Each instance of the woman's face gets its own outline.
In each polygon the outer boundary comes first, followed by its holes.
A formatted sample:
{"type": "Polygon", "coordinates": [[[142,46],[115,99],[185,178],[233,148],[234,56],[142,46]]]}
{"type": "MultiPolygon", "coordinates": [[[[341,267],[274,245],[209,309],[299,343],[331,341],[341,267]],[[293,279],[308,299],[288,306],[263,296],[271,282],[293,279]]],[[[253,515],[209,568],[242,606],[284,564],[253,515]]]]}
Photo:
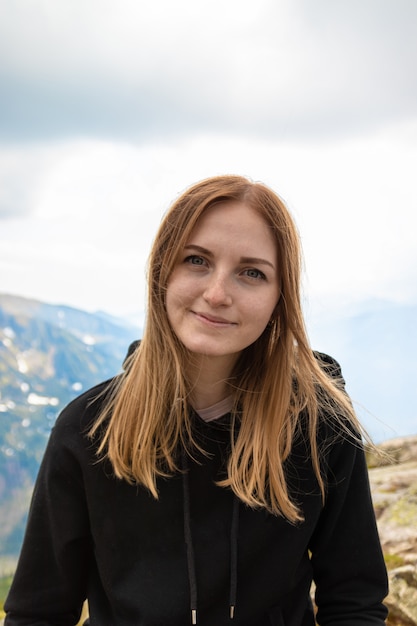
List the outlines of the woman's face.
{"type": "Polygon", "coordinates": [[[232,368],[240,352],[255,341],[262,334],[272,315],[280,294],[276,243],[266,222],[251,208],[241,202],[228,202],[211,207],[202,215],[180,255],[168,282],[166,298],[167,315],[172,328],[179,339],[190,352],[207,356],[228,359],[232,368]]]}

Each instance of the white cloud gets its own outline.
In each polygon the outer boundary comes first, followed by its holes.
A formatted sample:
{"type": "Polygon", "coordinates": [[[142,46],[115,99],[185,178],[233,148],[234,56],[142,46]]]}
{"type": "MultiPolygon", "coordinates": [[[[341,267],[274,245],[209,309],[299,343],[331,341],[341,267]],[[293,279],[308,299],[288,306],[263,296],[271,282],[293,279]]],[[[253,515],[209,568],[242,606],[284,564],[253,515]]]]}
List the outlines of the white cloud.
{"type": "Polygon", "coordinates": [[[417,89],[413,78],[417,46],[413,25],[417,18],[417,4],[409,0],[387,3],[366,0],[343,3],[262,0],[256,4],[251,0],[210,1],[127,0],[123,2],[67,0],[1,3],[0,8],[0,71],[4,85],[0,114],[0,131],[5,138],[71,136],[78,133],[126,139],[188,134],[202,129],[285,138],[330,137],[360,132],[367,127],[377,127],[387,121],[416,115],[417,89]]]}
{"type": "Polygon", "coordinates": [[[31,210],[40,178],[50,158],[50,152],[47,148],[39,146],[25,146],[22,150],[22,146],[1,146],[0,151],[0,217],[27,213],[31,210]]]}

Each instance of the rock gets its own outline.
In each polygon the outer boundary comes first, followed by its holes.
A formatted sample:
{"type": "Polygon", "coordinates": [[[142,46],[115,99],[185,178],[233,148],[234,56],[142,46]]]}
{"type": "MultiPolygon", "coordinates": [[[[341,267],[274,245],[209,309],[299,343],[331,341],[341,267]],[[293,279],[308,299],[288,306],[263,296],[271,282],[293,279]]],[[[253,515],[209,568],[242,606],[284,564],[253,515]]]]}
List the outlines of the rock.
{"type": "Polygon", "coordinates": [[[388,624],[400,624],[403,626],[415,626],[417,623],[417,574],[416,567],[412,565],[407,565],[395,569],[391,572],[390,579],[390,593],[386,602],[390,612],[388,624]]]}
{"type": "Polygon", "coordinates": [[[372,493],[382,547],[389,572],[390,592],[386,600],[389,611],[388,626],[417,626],[417,435],[384,442],[380,447],[390,458],[377,459],[372,455],[368,460],[371,466],[369,473],[372,493]]]}

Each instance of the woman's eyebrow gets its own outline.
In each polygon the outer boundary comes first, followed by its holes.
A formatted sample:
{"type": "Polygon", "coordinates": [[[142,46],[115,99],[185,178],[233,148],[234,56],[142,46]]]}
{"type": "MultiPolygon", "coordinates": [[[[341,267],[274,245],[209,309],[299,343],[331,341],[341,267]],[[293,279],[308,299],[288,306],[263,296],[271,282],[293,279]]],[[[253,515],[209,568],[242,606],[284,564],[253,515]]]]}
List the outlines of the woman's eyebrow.
{"type": "MultiPolygon", "coordinates": [[[[275,267],[273,263],[265,259],[257,257],[241,257],[240,260],[241,263],[246,263],[258,265],[267,265],[271,267],[271,268],[275,270],[275,267]]],[[[188,244],[183,247],[188,250],[192,249],[208,256],[213,257],[213,253],[209,250],[201,246],[194,244],[188,244]]]]}
{"type": "Polygon", "coordinates": [[[271,267],[271,268],[275,270],[275,266],[269,261],[268,260],[256,257],[241,257],[241,261],[242,263],[246,263],[258,265],[260,264],[263,265],[267,265],[271,267]]]}
{"type": "Polygon", "coordinates": [[[184,249],[192,249],[200,252],[206,255],[213,256],[213,253],[209,250],[201,246],[193,244],[188,244],[184,246],[184,249]]]}

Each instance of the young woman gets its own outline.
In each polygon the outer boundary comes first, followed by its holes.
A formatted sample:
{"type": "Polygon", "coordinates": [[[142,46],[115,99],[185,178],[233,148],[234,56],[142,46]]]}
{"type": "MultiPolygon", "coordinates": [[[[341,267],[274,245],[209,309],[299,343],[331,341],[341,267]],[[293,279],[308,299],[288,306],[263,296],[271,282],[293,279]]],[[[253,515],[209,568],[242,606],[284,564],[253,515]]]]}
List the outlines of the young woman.
{"type": "Polygon", "coordinates": [[[296,228],[284,204],[269,188],[241,177],[227,176],[205,180],[188,189],[174,204],[161,224],[150,258],[147,322],[142,341],[129,359],[124,374],[83,394],[64,410],[53,429],[34,492],[25,540],[15,578],[6,605],[6,625],[76,625],[84,599],[88,599],[91,625],[184,626],[191,623],[203,626],[305,626],[343,624],[347,626],[383,625],[385,617],[386,574],[374,518],[359,427],[343,385],[340,368],[330,357],[312,352],[307,340],[300,304],[300,252],[296,228]],[[311,582],[315,583],[316,616],[311,599],[311,582]]]}

